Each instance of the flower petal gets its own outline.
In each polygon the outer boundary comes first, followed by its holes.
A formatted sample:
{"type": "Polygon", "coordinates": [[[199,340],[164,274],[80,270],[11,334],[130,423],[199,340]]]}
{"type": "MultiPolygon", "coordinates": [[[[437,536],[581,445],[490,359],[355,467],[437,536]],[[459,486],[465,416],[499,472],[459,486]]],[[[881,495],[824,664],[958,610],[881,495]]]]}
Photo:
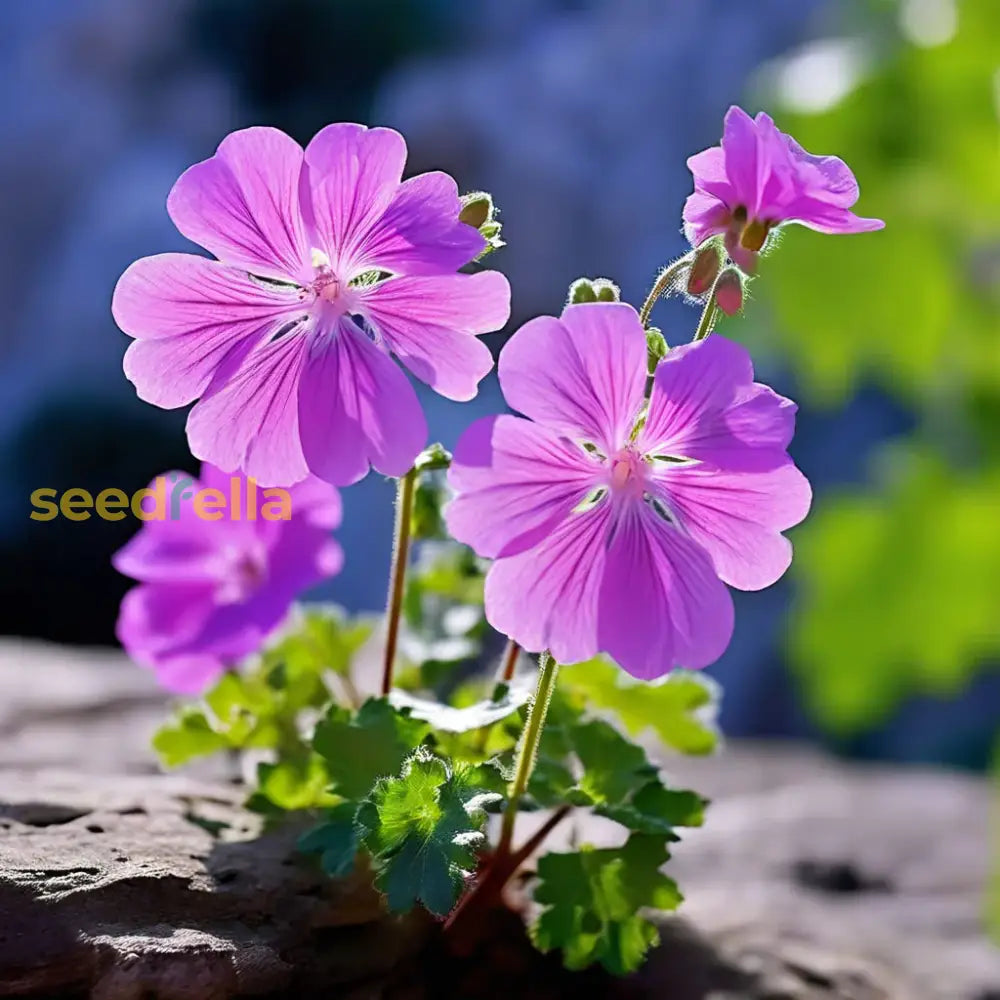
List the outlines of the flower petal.
{"type": "Polygon", "coordinates": [[[179,231],[217,256],[220,260],[258,274],[306,283],[311,275],[310,246],[299,203],[299,186],[304,154],[298,143],[276,128],[254,127],[229,134],[222,142],[214,156],[189,168],[177,181],[168,198],[167,209],[179,231]]]}
{"type": "Polygon", "coordinates": [[[569,515],[594,484],[601,469],[581,448],[542,426],[515,416],[504,415],[479,419],[468,428],[458,442],[447,479],[458,495],[444,509],[449,532],[458,540],[471,546],[481,557],[490,558],[513,555],[536,544],[569,515]]]}
{"type": "Polygon", "coordinates": [[[788,460],[784,453],[793,435],[796,404],[754,380],[751,358],[745,348],[716,334],[704,340],[673,349],[656,369],[647,419],[637,441],[643,453],[691,459],[729,470],[762,470],[788,460]]]}
{"type": "Polygon", "coordinates": [[[646,503],[624,505],[617,518],[608,549],[598,602],[598,645],[631,675],[648,680],[662,675],[675,667],[700,668],[715,662],[728,646],[734,626],[734,611],[731,596],[717,576],[706,552],[653,511],[646,503]]]}
{"type": "Polygon", "coordinates": [[[508,404],[524,415],[573,438],[583,437],[611,454],[626,442],[641,405],[646,374],[646,343],[643,328],[633,307],[618,302],[569,306],[558,319],[543,316],[527,322],[510,339],[499,357],[499,379],[508,404]]]}
{"type": "Polygon", "coordinates": [[[212,598],[214,585],[206,583],[158,583],[140,585],[131,589],[123,598],[116,627],[116,635],[129,654],[147,662],[194,636],[204,625],[213,608],[212,598]]]}
{"type": "Polygon", "coordinates": [[[860,194],[859,186],[853,173],[844,161],[835,156],[822,156],[810,154],[791,136],[783,134],[782,139],[797,169],[801,193],[834,206],[847,209],[855,204],[860,194]]]}
{"type": "Polygon", "coordinates": [[[698,247],[711,236],[724,233],[729,227],[730,215],[728,207],[714,196],[696,191],[686,199],[683,210],[684,230],[688,242],[694,247],[698,247]]]}
{"type": "Polygon", "coordinates": [[[219,366],[237,366],[258,342],[291,320],[302,310],[298,290],[264,286],[244,273],[211,260],[187,254],[168,253],[141,259],[132,264],[117,282],[112,304],[113,317],[125,333],[137,339],[126,352],[123,370],[143,400],[167,408],[183,406],[202,395],[219,366]]]}
{"type": "Polygon", "coordinates": [[[357,250],[358,267],[376,267],[399,274],[414,275],[449,274],[473,260],[486,247],[486,242],[477,229],[458,220],[461,204],[456,183],[447,173],[429,172],[410,178],[399,187],[386,211],[366,235],[357,250]]]}
{"type": "Polygon", "coordinates": [[[342,318],[334,334],[313,341],[303,374],[299,397],[299,422],[303,450],[310,470],[319,477],[337,485],[347,485],[365,477],[370,464],[386,476],[404,476],[427,441],[426,421],[413,388],[399,367],[350,320],[342,318]]]}
{"type": "Polygon", "coordinates": [[[316,235],[319,248],[326,252],[336,273],[344,274],[357,270],[358,246],[388,207],[399,187],[406,158],[406,142],[398,132],[387,128],[368,128],[360,124],[338,123],[326,127],[314,136],[305,151],[304,183],[308,188],[311,206],[307,211],[309,223],[316,235]]]}
{"type": "Polygon", "coordinates": [[[187,654],[159,659],[144,663],[140,660],[141,665],[153,669],[161,686],[172,693],[182,695],[196,695],[206,690],[214,680],[224,672],[226,666],[218,657],[202,654],[187,654]]]}
{"type": "Polygon", "coordinates": [[[428,277],[400,277],[379,283],[363,294],[363,305],[366,315],[379,330],[391,351],[419,378],[447,398],[463,401],[474,398],[480,381],[494,364],[490,351],[475,335],[496,331],[506,323],[510,310],[510,288],[506,278],[497,271],[487,271],[472,275],[457,274],[428,277]]]}
{"type": "Polygon", "coordinates": [[[861,217],[848,210],[832,206],[810,199],[802,198],[792,203],[787,209],[787,218],[789,222],[801,224],[818,232],[829,234],[852,234],[875,231],[885,228],[885,223],[882,219],[861,217]]]}
{"type": "Polygon", "coordinates": [[[791,562],[793,548],[780,532],[797,524],[807,515],[811,502],[811,488],[805,477],[785,455],[784,460],[768,469],[755,472],[732,472],[706,466],[676,466],[663,473],[658,482],[664,491],[663,498],[691,538],[709,554],[719,577],[726,583],[741,590],[753,591],[769,586],[781,577],[791,562]]]}
{"type": "Polygon", "coordinates": [[[591,658],[599,652],[597,613],[597,600],[606,559],[606,542],[612,515],[610,502],[603,502],[591,511],[568,516],[534,547],[512,556],[498,559],[488,571],[485,586],[485,614],[491,625],[530,652],[540,652],[547,648],[558,662],[568,664],[591,658]]]}
{"type": "Polygon", "coordinates": [[[161,490],[166,508],[163,519],[156,518],[143,522],[138,532],[111,557],[114,568],[122,574],[144,582],[161,582],[214,584],[217,578],[220,535],[226,532],[232,522],[209,523],[196,516],[190,499],[203,485],[184,472],[171,472],[155,478],[149,487],[155,493],[161,490]],[[172,496],[176,491],[181,498],[186,493],[188,499],[177,504],[177,518],[170,507],[172,496]]]}
{"type": "Polygon", "coordinates": [[[686,163],[693,176],[696,191],[712,197],[716,202],[721,201],[728,204],[734,193],[726,169],[725,154],[721,146],[714,146],[688,158],[686,163]]]}
{"type": "Polygon", "coordinates": [[[264,486],[287,486],[305,477],[309,471],[299,439],[298,388],[308,344],[304,334],[292,333],[254,351],[235,373],[224,372],[216,378],[190,413],[187,423],[188,442],[193,454],[225,471],[241,471],[264,486]]]}
{"type": "Polygon", "coordinates": [[[727,112],[724,122],[724,133],[721,146],[724,152],[725,172],[732,186],[736,202],[746,208],[748,219],[757,216],[769,168],[769,147],[761,142],[755,122],[745,111],[734,105],[727,112]]]}

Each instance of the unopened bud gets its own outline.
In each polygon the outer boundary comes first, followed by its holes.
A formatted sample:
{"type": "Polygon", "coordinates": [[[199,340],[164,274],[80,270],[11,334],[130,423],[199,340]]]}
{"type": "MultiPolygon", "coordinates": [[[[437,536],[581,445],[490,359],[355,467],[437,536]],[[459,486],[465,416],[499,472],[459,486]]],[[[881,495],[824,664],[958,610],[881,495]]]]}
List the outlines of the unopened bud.
{"type": "Polygon", "coordinates": [[[572,283],[569,290],[567,304],[571,305],[576,304],[600,302],[615,302],[620,301],[620,288],[607,278],[580,278],[572,283]]]}
{"type": "Polygon", "coordinates": [[[653,327],[648,327],[645,332],[646,336],[648,367],[649,374],[653,374],[658,364],[666,355],[669,349],[666,341],[660,329],[653,327]]]}
{"type": "Polygon", "coordinates": [[[714,287],[714,298],[717,306],[728,316],[736,315],[742,308],[744,298],[743,279],[739,271],[734,268],[729,268],[722,273],[717,280],[714,287]]]}
{"type": "Polygon", "coordinates": [[[696,252],[688,274],[686,290],[692,296],[700,297],[709,291],[716,279],[721,269],[723,261],[723,252],[717,241],[713,239],[701,246],[696,252]]]}
{"type": "Polygon", "coordinates": [[[479,260],[498,248],[504,246],[504,242],[501,238],[501,223],[496,219],[497,209],[491,195],[486,192],[480,191],[462,195],[459,221],[477,229],[486,241],[486,246],[476,259],[479,260]]]}
{"type": "Polygon", "coordinates": [[[453,455],[439,443],[433,443],[422,451],[415,460],[414,467],[417,472],[425,472],[449,468],[453,455]]]}

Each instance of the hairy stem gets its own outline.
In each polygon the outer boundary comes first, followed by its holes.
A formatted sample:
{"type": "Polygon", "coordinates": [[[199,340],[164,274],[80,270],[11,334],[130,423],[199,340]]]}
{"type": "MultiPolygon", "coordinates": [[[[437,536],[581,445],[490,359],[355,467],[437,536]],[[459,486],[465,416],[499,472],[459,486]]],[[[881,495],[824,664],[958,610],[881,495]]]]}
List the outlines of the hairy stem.
{"type": "Polygon", "coordinates": [[[381,691],[383,696],[388,695],[392,687],[394,664],[410,544],[411,520],[416,472],[412,468],[398,483],[393,549],[387,606],[387,628],[381,691]]]}
{"type": "Polygon", "coordinates": [[[510,789],[507,805],[504,812],[497,855],[503,856],[509,852],[519,802],[525,791],[536,761],[541,736],[552,695],[558,670],[557,663],[546,650],[541,654],[539,676],[535,694],[530,707],[519,747],[515,777],[510,789]]]}
{"type": "Polygon", "coordinates": [[[685,255],[665,268],[660,274],[640,309],[639,317],[644,328],[648,323],[652,309],[659,298],[667,291],[683,268],[690,264],[690,255],[685,255]]]}
{"type": "Polygon", "coordinates": [[[715,289],[713,288],[704,307],[700,320],[693,339],[694,342],[700,341],[709,335],[712,331],[719,311],[715,301],[715,289]]]}

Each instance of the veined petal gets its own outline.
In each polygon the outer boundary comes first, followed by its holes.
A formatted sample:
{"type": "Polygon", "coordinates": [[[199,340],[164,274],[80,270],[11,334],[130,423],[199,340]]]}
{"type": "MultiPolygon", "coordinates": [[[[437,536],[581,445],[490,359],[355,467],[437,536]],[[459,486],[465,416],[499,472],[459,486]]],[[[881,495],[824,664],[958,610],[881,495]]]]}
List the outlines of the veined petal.
{"type": "Polygon", "coordinates": [[[720,145],[706,149],[688,158],[686,163],[694,178],[696,190],[719,201],[728,203],[733,194],[732,184],[726,171],[725,153],[720,145]]]}
{"type": "Polygon", "coordinates": [[[772,584],[781,577],[791,562],[792,546],[780,533],[804,520],[811,503],[811,488],[805,477],[785,454],[771,453],[772,467],[759,471],[730,471],[704,466],[675,466],[664,471],[657,479],[663,497],[690,537],[709,554],[719,577],[726,583],[741,590],[759,590],[772,584]]]}
{"type": "Polygon", "coordinates": [[[859,186],[853,173],[843,160],[835,156],[810,155],[792,136],[782,134],[782,138],[797,169],[801,193],[840,208],[849,208],[855,204],[860,195],[859,186]]]}
{"type": "Polygon", "coordinates": [[[601,470],[597,463],[578,447],[553,431],[518,417],[506,415],[479,419],[468,428],[458,442],[447,478],[457,494],[444,510],[449,532],[458,540],[473,547],[484,558],[510,557],[536,544],[568,516],[593,487],[601,470]]]}
{"type": "Polygon", "coordinates": [[[770,151],[768,146],[761,141],[755,122],[745,111],[735,105],[730,108],[725,117],[722,144],[726,174],[733,187],[733,193],[738,202],[746,208],[749,218],[757,217],[759,207],[770,165],[770,151]]]}
{"type": "Polygon", "coordinates": [[[480,379],[494,366],[491,352],[475,335],[496,331],[506,323],[510,310],[510,289],[506,278],[498,272],[487,271],[472,275],[455,274],[426,277],[399,277],[382,282],[363,292],[362,299],[367,316],[378,329],[392,352],[419,378],[447,398],[463,401],[475,397],[480,379]]]}
{"type": "Polygon", "coordinates": [[[354,270],[359,244],[388,207],[399,187],[406,158],[406,142],[398,132],[387,128],[368,128],[360,124],[338,123],[326,127],[317,133],[306,148],[303,183],[308,193],[307,220],[317,239],[317,245],[328,254],[336,274],[354,270]]]}
{"type": "Polygon", "coordinates": [[[716,334],[704,340],[674,348],[657,368],[647,418],[637,442],[643,453],[692,459],[728,470],[761,471],[787,461],[785,452],[794,430],[795,403],[754,380],[751,358],[745,348],[716,334]]]}
{"type": "Polygon", "coordinates": [[[258,274],[306,283],[311,273],[310,248],[299,202],[299,186],[304,152],[294,140],[276,128],[254,127],[231,133],[223,140],[214,156],[189,168],[177,181],[168,198],[167,209],[179,231],[217,256],[220,260],[258,274]]]}
{"type": "Polygon", "coordinates": [[[789,206],[787,212],[787,220],[792,223],[797,223],[821,233],[834,234],[851,234],[875,231],[885,228],[885,222],[881,219],[861,217],[846,209],[836,207],[809,198],[800,198],[789,206]]]}
{"type": "Polygon", "coordinates": [[[734,623],[734,611],[731,597],[704,550],[640,501],[621,506],[611,534],[598,601],[598,645],[631,675],[647,680],[660,676],[677,666],[695,669],[709,665],[720,657],[730,642],[734,623]]]}
{"type": "Polygon", "coordinates": [[[604,503],[591,510],[568,516],[535,546],[512,556],[498,559],[488,570],[485,586],[485,614],[492,626],[532,653],[548,649],[558,662],[568,664],[591,658],[599,652],[598,631],[598,597],[605,568],[607,539],[612,517],[610,504],[604,503]]]}
{"type": "Polygon", "coordinates": [[[587,439],[610,453],[625,443],[641,406],[646,372],[646,343],[643,328],[633,307],[618,302],[569,306],[559,319],[543,316],[527,322],[510,339],[500,355],[499,377],[507,403],[520,413],[570,437],[587,439]]]}
{"type": "Polygon", "coordinates": [[[298,391],[307,345],[305,334],[294,332],[252,352],[236,372],[225,378],[217,377],[190,413],[187,423],[188,442],[194,455],[225,470],[240,470],[264,486],[287,486],[305,477],[308,471],[299,437],[298,391]]]}
{"type": "Polygon", "coordinates": [[[403,275],[451,274],[475,258],[486,247],[486,242],[477,229],[458,220],[461,204],[456,183],[447,173],[429,172],[410,178],[400,185],[383,215],[374,223],[356,248],[354,264],[356,268],[375,267],[403,275]]]}
{"type": "Polygon", "coordinates": [[[716,197],[697,191],[686,198],[683,210],[684,229],[685,235],[691,245],[696,247],[712,236],[724,233],[728,229],[730,218],[729,208],[716,197]]]}
{"type": "Polygon", "coordinates": [[[302,312],[299,290],[270,287],[254,281],[246,274],[212,260],[186,254],[170,253],[140,259],[131,265],[117,282],[112,304],[113,317],[125,333],[137,339],[125,353],[124,374],[135,384],[138,395],[147,402],[169,408],[185,405],[203,393],[219,366],[237,364],[260,341],[302,312]]]}
{"type": "Polygon", "coordinates": [[[387,476],[402,476],[408,471],[427,440],[427,424],[412,385],[386,352],[375,345],[351,320],[343,317],[334,333],[312,341],[302,377],[298,405],[302,447],[309,469],[317,476],[336,485],[348,485],[364,477],[370,465],[387,476]]]}

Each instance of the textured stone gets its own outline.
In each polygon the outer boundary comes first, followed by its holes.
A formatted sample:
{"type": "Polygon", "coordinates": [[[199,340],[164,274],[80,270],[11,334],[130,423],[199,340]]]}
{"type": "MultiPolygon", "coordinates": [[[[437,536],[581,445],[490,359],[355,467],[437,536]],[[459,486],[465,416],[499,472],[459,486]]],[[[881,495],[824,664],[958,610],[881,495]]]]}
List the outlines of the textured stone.
{"type": "MultiPolygon", "coordinates": [[[[98,1000],[208,1000],[241,996],[435,998],[480,996],[662,998],[677,1000],[983,1000],[1000,995],[1000,953],[981,930],[982,895],[989,870],[989,788],[979,778],[940,770],[847,765],[800,746],[735,744],[705,761],[661,757],[674,783],[691,785],[713,798],[704,829],[688,832],[669,866],[687,896],[679,917],[662,923],[662,943],[640,975],[621,983],[595,972],[571,976],[527,946],[520,920],[510,912],[493,914],[475,955],[456,961],[428,920],[387,918],[363,880],[329,883],[294,855],[295,830],[260,832],[259,819],[241,810],[242,789],[225,780],[156,774],[146,741],[166,702],[142,673],[112,653],[78,654],[46,647],[0,645],[0,654],[0,934],[0,997],[92,996],[98,1000]]],[[[578,817],[555,829],[547,849],[564,850],[582,840],[600,843],[621,835],[613,824],[578,817]]],[[[526,815],[518,823],[523,837],[541,817],[526,815]]]]}

